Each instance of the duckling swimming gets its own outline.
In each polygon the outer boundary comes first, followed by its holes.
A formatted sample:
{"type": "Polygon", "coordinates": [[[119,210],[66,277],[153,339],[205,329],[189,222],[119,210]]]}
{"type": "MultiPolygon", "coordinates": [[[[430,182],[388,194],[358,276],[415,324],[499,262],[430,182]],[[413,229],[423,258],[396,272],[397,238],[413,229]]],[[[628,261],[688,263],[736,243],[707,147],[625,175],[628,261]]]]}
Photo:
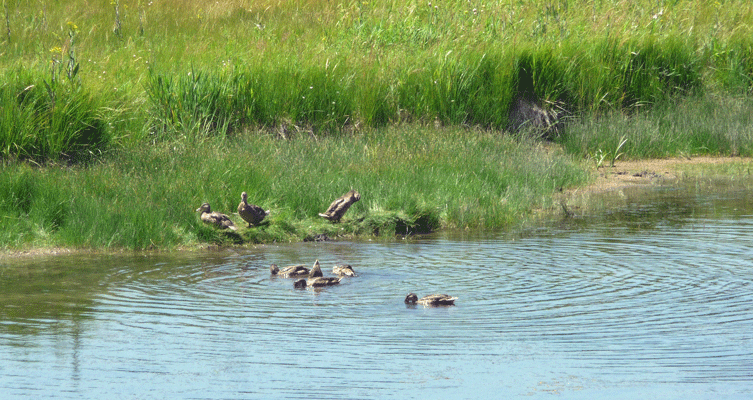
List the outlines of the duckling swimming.
{"type": "Polygon", "coordinates": [[[328,209],[323,213],[318,215],[330,221],[335,223],[339,222],[342,217],[352,204],[360,200],[360,195],[356,190],[351,190],[333,202],[332,202],[328,209]]]}
{"type": "Polygon", "coordinates": [[[284,278],[300,277],[309,275],[309,269],[302,265],[294,265],[285,267],[281,270],[275,263],[270,266],[270,271],[271,275],[275,275],[284,278]]]}
{"type": "Polygon", "coordinates": [[[332,272],[337,275],[342,277],[343,276],[355,277],[356,275],[351,265],[335,265],[333,268],[332,272]]]}
{"type": "Polygon", "coordinates": [[[237,210],[242,219],[248,223],[248,227],[254,226],[258,224],[263,221],[266,216],[269,215],[269,210],[266,211],[262,208],[256,205],[248,204],[247,199],[247,193],[242,191],[241,197],[242,201],[238,206],[237,210]]]}
{"type": "Polygon", "coordinates": [[[232,220],[226,215],[221,213],[216,212],[212,212],[209,203],[204,202],[196,211],[201,213],[200,217],[203,222],[209,225],[213,225],[218,228],[223,229],[230,229],[234,231],[236,230],[236,227],[232,220]]]}
{"type": "Polygon", "coordinates": [[[458,298],[443,294],[438,294],[428,295],[423,297],[419,300],[417,294],[411,293],[406,296],[405,301],[406,304],[421,304],[425,306],[445,306],[454,305],[454,301],[458,298]]]}
{"type": "Polygon", "coordinates": [[[316,288],[335,285],[339,284],[342,278],[326,277],[316,277],[307,280],[305,279],[299,279],[294,283],[294,287],[301,289],[305,288],[308,286],[316,288]]]}

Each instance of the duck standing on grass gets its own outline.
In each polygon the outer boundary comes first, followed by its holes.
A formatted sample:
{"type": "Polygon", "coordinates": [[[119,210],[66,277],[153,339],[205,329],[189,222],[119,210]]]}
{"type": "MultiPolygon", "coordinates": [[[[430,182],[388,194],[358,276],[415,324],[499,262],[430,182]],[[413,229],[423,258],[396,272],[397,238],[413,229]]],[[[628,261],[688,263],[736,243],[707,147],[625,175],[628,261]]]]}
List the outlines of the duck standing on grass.
{"type": "Polygon", "coordinates": [[[360,200],[360,195],[356,190],[351,190],[333,202],[332,202],[328,209],[323,213],[319,213],[320,216],[330,221],[335,223],[339,222],[342,217],[352,204],[360,200]]]}
{"type": "Polygon", "coordinates": [[[248,223],[248,227],[255,226],[262,222],[267,215],[269,215],[269,210],[266,211],[262,208],[256,205],[248,204],[247,199],[247,193],[242,191],[241,197],[242,201],[238,206],[237,210],[242,219],[248,223]]]}
{"type": "Polygon", "coordinates": [[[205,202],[195,211],[201,212],[200,219],[205,223],[216,227],[222,229],[230,229],[234,231],[236,230],[236,227],[232,220],[226,215],[221,213],[211,211],[210,204],[205,202]]]}
{"type": "Polygon", "coordinates": [[[438,294],[428,295],[423,297],[419,300],[417,295],[413,293],[409,293],[405,299],[405,303],[410,305],[421,304],[425,306],[447,306],[454,305],[454,301],[458,298],[443,294],[438,294]]]}

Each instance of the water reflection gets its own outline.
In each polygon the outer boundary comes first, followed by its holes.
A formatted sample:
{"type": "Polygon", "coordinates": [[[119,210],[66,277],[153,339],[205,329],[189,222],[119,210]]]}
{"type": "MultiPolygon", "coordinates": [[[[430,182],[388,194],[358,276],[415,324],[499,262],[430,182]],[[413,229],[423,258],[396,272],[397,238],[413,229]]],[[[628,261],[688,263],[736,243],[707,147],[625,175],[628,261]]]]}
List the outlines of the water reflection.
{"type": "Polygon", "coordinates": [[[753,321],[748,308],[753,300],[752,204],[733,191],[701,196],[660,189],[650,203],[632,202],[624,192],[620,210],[598,217],[578,217],[554,228],[536,229],[511,237],[494,234],[440,234],[403,241],[352,243],[310,243],[211,253],[163,256],[58,257],[3,264],[0,282],[0,388],[11,397],[102,398],[117,393],[122,397],[296,398],[500,398],[558,394],[562,398],[750,398],[753,391],[753,321]],[[335,263],[352,264],[359,275],[321,291],[293,289],[293,280],[270,276],[268,265],[311,264],[318,258],[327,274],[335,263]],[[403,300],[408,293],[448,293],[458,297],[455,307],[406,307],[403,300]]]}

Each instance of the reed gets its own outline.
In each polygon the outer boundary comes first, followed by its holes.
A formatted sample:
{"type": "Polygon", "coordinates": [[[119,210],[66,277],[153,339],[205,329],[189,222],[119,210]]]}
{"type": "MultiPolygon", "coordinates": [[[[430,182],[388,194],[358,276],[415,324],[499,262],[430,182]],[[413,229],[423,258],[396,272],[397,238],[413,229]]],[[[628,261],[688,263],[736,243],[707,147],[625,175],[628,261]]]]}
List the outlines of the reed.
{"type": "Polygon", "coordinates": [[[569,125],[566,131],[557,141],[563,145],[567,152],[596,160],[593,154],[600,152],[608,155],[615,154],[622,154],[624,158],[633,159],[652,157],[656,158],[680,156],[689,157],[697,155],[730,155],[753,156],[753,103],[749,96],[726,96],[700,95],[686,98],[673,105],[666,104],[637,115],[630,115],[617,111],[587,115],[569,125]]]}

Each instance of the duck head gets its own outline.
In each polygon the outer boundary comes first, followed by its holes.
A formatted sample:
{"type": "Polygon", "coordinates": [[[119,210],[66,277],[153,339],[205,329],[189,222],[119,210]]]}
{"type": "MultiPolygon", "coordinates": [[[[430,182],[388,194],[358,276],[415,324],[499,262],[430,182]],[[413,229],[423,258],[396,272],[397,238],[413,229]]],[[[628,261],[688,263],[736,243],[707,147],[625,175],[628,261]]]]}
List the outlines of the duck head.
{"type": "Polygon", "coordinates": [[[270,273],[273,275],[277,275],[279,272],[280,271],[278,266],[275,264],[271,264],[270,267],[270,273]]]}
{"type": "Polygon", "coordinates": [[[243,191],[241,195],[242,201],[243,203],[247,203],[247,194],[244,190],[244,193],[243,191]]]}
{"type": "Polygon", "coordinates": [[[358,192],[354,190],[350,190],[346,195],[349,199],[350,197],[351,202],[355,202],[359,201],[361,197],[359,192],[358,194],[358,192]]]}
{"type": "Polygon", "coordinates": [[[305,289],[307,285],[307,283],[305,279],[299,279],[294,282],[294,288],[299,289],[305,289]]]}
{"type": "Polygon", "coordinates": [[[210,204],[206,202],[204,203],[195,211],[199,212],[199,211],[203,213],[211,213],[211,211],[210,204]]]}
{"type": "Polygon", "coordinates": [[[406,296],[405,301],[406,304],[416,304],[418,300],[418,296],[416,294],[412,293],[411,293],[406,296]]]}

